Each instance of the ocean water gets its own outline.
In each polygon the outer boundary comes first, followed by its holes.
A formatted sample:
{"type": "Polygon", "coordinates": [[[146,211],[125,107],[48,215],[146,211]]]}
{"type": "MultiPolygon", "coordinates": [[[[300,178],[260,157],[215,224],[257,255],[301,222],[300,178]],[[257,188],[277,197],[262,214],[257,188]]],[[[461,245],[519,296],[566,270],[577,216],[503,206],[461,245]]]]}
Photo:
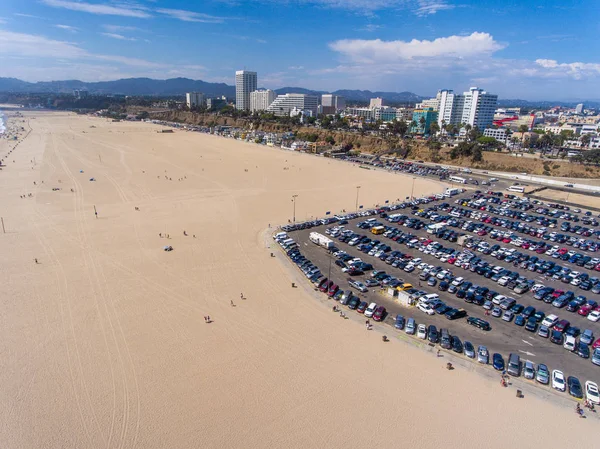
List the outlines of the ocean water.
{"type": "Polygon", "coordinates": [[[0,111],[0,134],[4,133],[5,131],[5,126],[4,117],[2,113],[2,111],[0,111]]]}

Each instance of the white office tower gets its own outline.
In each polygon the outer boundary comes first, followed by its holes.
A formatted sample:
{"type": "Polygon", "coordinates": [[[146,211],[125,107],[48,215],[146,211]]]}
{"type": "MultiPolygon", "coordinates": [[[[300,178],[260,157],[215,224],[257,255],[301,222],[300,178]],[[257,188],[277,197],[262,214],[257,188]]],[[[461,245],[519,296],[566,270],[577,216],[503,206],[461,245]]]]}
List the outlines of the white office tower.
{"type": "Polygon", "coordinates": [[[321,98],[322,112],[325,114],[334,114],[338,111],[345,110],[346,106],[345,98],[337,95],[329,94],[323,94],[321,98]]]}
{"type": "Polygon", "coordinates": [[[583,114],[584,108],[584,104],[577,104],[575,109],[575,113],[581,115],[583,114]]]}
{"type": "Polygon", "coordinates": [[[250,94],[257,90],[257,73],[243,70],[241,71],[236,71],[236,109],[241,110],[250,110],[250,94]]]}
{"type": "Polygon", "coordinates": [[[203,106],[205,101],[205,97],[203,93],[195,92],[189,92],[191,93],[186,93],[186,103],[189,109],[190,108],[195,107],[199,107],[203,106]]]}
{"type": "Polygon", "coordinates": [[[374,98],[370,99],[370,103],[369,108],[372,109],[377,108],[381,108],[384,106],[384,102],[382,98],[376,97],[378,98],[374,98]]]}
{"type": "Polygon", "coordinates": [[[250,112],[261,111],[266,111],[272,102],[275,100],[276,96],[275,91],[268,89],[266,90],[258,90],[251,92],[250,97],[250,112]]]}
{"type": "Polygon", "coordinates": [[[438,119],[438,125],[451,124],[455,125],[468,124],[472,127],[476,126],[481,130],[491,127],[493,123],[494,115],[497,104],[497,95],[489,94],[482,89],[473,86],[468,92],[464,92],[462,95],[454,94],[452,90],[441,90],[438,119]]]}
{"type": "Polygon", "coordinates": [[[289,93],[284,95],[279,95],[271,104],[266,111],[272,113],[277,116],[290,116],[291,111],[295,108],[302,110],[308,110],[312,111],[313,116],[317,116],[318,101],[318,97],[304,94],[289,93]]]}

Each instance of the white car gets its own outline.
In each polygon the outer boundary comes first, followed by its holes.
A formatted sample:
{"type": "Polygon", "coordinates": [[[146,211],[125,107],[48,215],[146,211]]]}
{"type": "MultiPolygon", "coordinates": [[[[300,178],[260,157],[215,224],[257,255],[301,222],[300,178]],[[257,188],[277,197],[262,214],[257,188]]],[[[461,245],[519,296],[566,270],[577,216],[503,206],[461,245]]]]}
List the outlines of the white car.
{"type": "Polygon", "coordinates": [[[552,387],[557,390],[560,391],[564,392],[566,390],[566,386],[565,379],[563,372],[558,370],[553,370],[552,373],[552,387]]]}
{"type": "Polygon", "coordinates": [[[429,265],[425,262],[420,263],[417,267],[419,270],[423,270],[429,265]]]}
{"type": "Polygon", "coordinates": [[[427,337],[427,329],[425,325],[423,324],[419,324],[417,330],[417,337],[425,340],[427,337]]]}
{"type": "Polygon", "coordinates": [[[547,316],[546,316],[542,322],[541,325],[551,328],[559,321],[558,316],[554,315],[555,314],[551,314],[547,316]]]}
{"type": "Polygon", "coordinates": [[[596,310],[594,310],[588,314],[587,319],[593,322],[598,322],[600,319],[600,311],[596,310]]]}
{"type": "Polygon", "coordinates": [[[438,273],[436,277],[441,280],[445,278],[449,273],[447,270],[442,270],[442,271],[438,273]]]}
{"type": "Polygon", "coordinates": [[[363,293],[368,292],[368,288],[362,282],[353,280],[349,282],[349,285],[363,293]]]}
{"type": "Polygon", "coordinates": [[[586,399],[591,402],[595,404],[600,404],[600,392],[596,383],[591,381],[586,381],[585,386],[586,399]]]}
{"type": "Polygon", "coordinates": [[[435,313],[432,307],[427,304],[421,303],[419,303],[417,307],[419,310],[429,315],[433,315],[435,313]]]}
{"type": "Polygon", "coordinates": [[[371,318],[373,315],[377,307],[377,304],[373,302],[374,303],[371,303],[365,311],[364,314],[367,318],[371,318]]]}
{"type": "Polygon", "coordinates": [[[452,281],[452,285],[456,286],[460,286],[463,282],[464,284],[464,278],[462,277],[458,277],[453,280],[455,281],[452,281]]]}

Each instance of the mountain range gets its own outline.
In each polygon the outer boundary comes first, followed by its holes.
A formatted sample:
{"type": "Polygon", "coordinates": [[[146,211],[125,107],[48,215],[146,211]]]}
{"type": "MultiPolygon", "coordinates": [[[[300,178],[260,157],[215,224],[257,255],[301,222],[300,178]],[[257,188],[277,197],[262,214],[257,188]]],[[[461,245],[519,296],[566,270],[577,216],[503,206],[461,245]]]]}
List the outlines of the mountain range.
{"type": "MultiPolygon", "coordinates": [[[[201,92],[208,96],[219,96],[224,95],[229,98],[235,98],[235,87],[224,83],[214,83],[184,78],[176,78],[164,80],[159,80],[147,78],[133,78],[99,82],[84,82],[77,80],[69,80],[31,83],[14,78],[0,78],[0,92],[13,93],[71,93],[75,89],[87,90],[90,94],[111,95],[150,96],[178,96],[183,95],[187,92],[201,92]]],[[[370,98],[380,97],[391,103],[414,103],[426,98],[410,92],[376,92],[357,90],[339,90],[331,93],[345,97],[349,101],[368,102],[370,98]]],[[[298,87],[285,87],[276,90],[276,94],[295,93],[301,93],[319,95],[328,92],[316,91],[298,87]]]]}

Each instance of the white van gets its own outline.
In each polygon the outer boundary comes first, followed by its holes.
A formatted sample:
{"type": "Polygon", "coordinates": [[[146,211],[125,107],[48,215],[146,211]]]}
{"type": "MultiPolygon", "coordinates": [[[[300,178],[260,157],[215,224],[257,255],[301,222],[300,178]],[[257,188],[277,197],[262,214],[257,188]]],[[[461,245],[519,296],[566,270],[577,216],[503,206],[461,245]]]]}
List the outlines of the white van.
{"type": "Polygon", "coordinates": [[[279,241],[287,238],[287,233],[285,232],[282,232],[278,233],[273,236],[274,240],[279,241]]]}
{"type": "Polygon", "coordinates": [[[371,303],[365,311],[364,314],[367,318],[371,318],[373,315],[373,314],[377,307],[377,304],[373,302],[374,303],[371,303]]]}

